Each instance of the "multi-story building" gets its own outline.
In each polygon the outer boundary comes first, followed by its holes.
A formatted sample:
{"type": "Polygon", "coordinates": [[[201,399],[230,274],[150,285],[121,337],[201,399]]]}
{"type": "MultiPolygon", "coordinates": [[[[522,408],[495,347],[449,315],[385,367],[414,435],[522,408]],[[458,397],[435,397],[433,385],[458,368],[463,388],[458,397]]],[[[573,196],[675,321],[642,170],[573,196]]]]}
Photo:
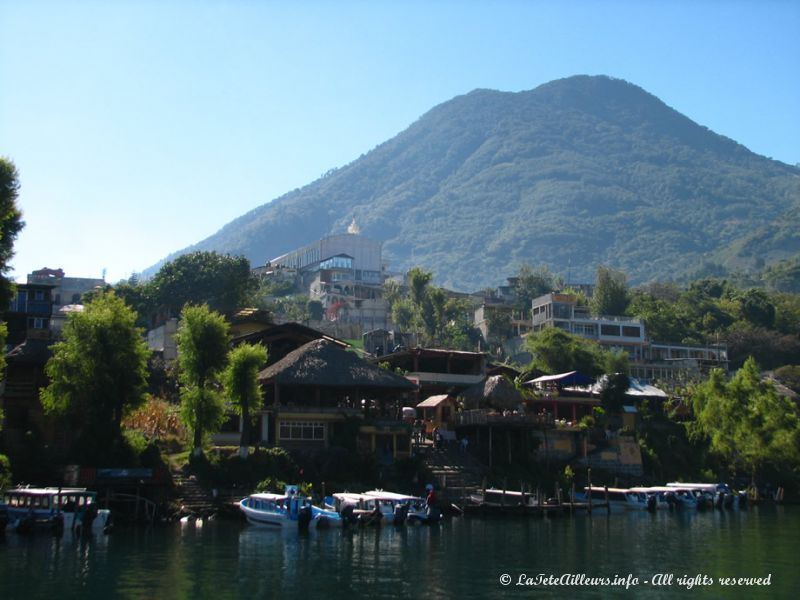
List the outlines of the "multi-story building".
{"type": "Polygon", "coordinates": [[[81,299],[84,294],[98,287],[104,288],[107,282],[102,278],[66,277],[63,269],[42,268],[27,275],[27,284],[36,284],[47,285],[52,288],[52,314],[57,315],[63,306],[81,304],[81,299]]]}
{"type": "Polygon", "coordinates": [[[329,236],[271,260],[264,266],[254,270],[255,274],[270,278],[286,278],[287,274],[294,278],[296,285],[313,300],[321,301],[326,320],[361,324],[366,329],[388,328],[387,306],[383,298],[383,284],[386,277],[385,266],[382,261],[382,244],[354,233],[329,236]]]}
{"type": "Polygon", "coordinates": [[[579,305],[576,296],[569,294],[551,293],[532,300],[532,331],[537,332],[549,327],[557,327],[572,334],[593,340],[609,349],[622,350],[628,353],[632,376],[646,383],[658,381],[664,384],[677,384],[696,378],[712,367],[719,367],[728,370],[727,346],[717,344],[702,346],[690,346],[657,342],[647,339],[644,322],[636,318],[616,316],[592,316],[587,307],[579,305]]]}
{"type": "Polygon", "coordinates": [[[30,338],[41,339],[50,339],[50,325],[53,309],[52,286],[45,284],[32,284],[17,284],[15,295],[12,299],[5,315],[8,331],[6,343],[9,349],[18,345],[30,338]]]}

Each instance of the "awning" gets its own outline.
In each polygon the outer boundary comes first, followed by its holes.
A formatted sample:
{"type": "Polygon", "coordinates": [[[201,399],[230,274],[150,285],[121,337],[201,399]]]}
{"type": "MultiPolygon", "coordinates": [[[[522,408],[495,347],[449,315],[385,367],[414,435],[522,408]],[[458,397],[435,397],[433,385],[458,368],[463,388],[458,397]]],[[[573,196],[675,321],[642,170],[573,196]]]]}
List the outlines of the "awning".
{"type": "Polygon", "coordinates": [[[421,402],[417,406],[417,408],[433,408],[438,406],[451,397],[446,394],[443,395],[438,395],[432,396],[421,402]]]}
{"type": "Polygon", "coordinates": [[[543,376],[524,382],[525,385],[529,385],[545,383],[556,383],[563,386],[569,385],[574,386],[581,386],[593,384],[593,379],[576,371],[569,372],[555,375],[549,375],[543,376]]]}

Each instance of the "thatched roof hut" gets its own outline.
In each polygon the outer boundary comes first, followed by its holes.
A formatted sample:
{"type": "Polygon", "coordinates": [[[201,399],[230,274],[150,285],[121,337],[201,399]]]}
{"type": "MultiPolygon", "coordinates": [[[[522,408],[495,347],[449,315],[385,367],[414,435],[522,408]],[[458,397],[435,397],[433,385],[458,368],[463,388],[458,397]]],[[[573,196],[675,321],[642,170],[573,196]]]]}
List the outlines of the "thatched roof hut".
{"type": "Polygon", "coordinates": [[[490,407],[502,410],[514,410],[525,400],[524,396],[505,376],[499,375],[487,377],[486,382],[470,387],[461,394],[465,403],[465,408],[470,409],[486,407],[490,407]]]}
{"type": "Polygon", "coordinates": [[[319,339],[310,342],[291,352],[279,361],[260,372],[258,378],[261,383],[276,383],[280,385],[301,385],[331,387],[369,388],[402,391],[411,391],[416,386],[408,380],[394,373],[368,363],[351,352],[328,340],[319,339]]]}

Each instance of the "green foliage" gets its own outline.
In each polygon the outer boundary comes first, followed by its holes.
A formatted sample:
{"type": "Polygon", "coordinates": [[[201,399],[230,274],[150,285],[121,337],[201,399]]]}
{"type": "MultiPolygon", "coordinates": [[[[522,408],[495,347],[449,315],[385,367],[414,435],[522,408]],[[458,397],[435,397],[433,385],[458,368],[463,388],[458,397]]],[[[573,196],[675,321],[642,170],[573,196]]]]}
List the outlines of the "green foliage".
{"type": "Polygon", "coordinates": [[[1,491],[12,486],[13,480],[10,459],[5,455],[0,453],[0,491],[1,491]]]}
{"type": "Polygon", "coordinates": [[[83,437],[93,439],[99,445],[116,443],[120,436],[120,424],[126,413],[144,403],[147,378],[146,368],[149,351],[142,337],[142,331],[135,326],[136,314],[111,292],[100,294],[80,312],[71,313],[64,327],[62,340],[53,345],[53,354],[45,368],[50,384],[41,391],[41,400],[46,413],[66,416],[73,425],[81,429],[83,437]]]}
{"type": "Polygon", "coordinates": [[[532,300],[557,289],[560,283],[554,274],[544,264],[535,269],[528,264],[523,264],[520,268],[517,274],[517,282],[515,308],[522,311],[524,316],[529,316],[532,304],[532,300]]]}
{"type": "Polygon", "coordinates": [[[772,384],[761,379],[759,368],[753,359],[749,357],[730,382],[726,382],[721,371],[714,370],[706,382],[696,387],[692,398],[698,431],[709,438],[711,450],[722,458],[727,466],[735,472],[754,475],[766,465],[796,465],[800,463],[800,413],[797,406],[790,400],[777,394],[772,384]]]}
{"type": "Polygon", "coordinates": [[[241,447],[246,448],[250,440],[251,415],[260,409],[263,401],[263,391],[257,379],[259,371],[267,361],[267,349],[262,345],[242,344],[231,350],[228,359],[228,365],[223,374],[223,381],[226,394],[242,418],[241,447]]]}
{"type": "Polygon", "coordinates": [[[244,305],[258,284],[251,274],[249,261],[243,257],[234,257],[213,252],[196,251],[179,257],[163,265],[149,283],[156,305],[165,307],[172,315],[176,314],[187,304],[207,304],[213,311],[230,312],[244,305]]]}
{"type": "Polygon", "coordinates": [[[595,290],[590,302],[590,307],[594,315],[624,315],[629,303],[627,288],[627,277],[623,272],[600,265],[597,270],[595,290]]]}
{"type": "Polygon", "coordinates": [[[534,357],[530,367],[546,374],[558,374],[573,371],[592,377],[603,373],[603,355],[598,345],[568,333],[558,328],[551,327],[526,337],[525,347],[534,357]]]}
{"type": "Polygon", "coordinates": [[[432,273],[419,268],[415,268],[408,272],[409,288],[409,296],[403,296],[399,287],[394,285],[389,286],[390,296],[393,300],[391,307],[392,320],[400,330],[416,332],[421,343],[446,348],[465,350],[473,349],[478,341],[478,333],[472,326],[472,307],[467,300],[449,297],[446,290],[429,285],[433,278],[432,273]]]}
{"type": "Polygon", "coordinates": [[[13,284],[7,279],[6,274],[9,269],[9,263],[14,253],[13,246],[17,236],[24,226],[21,213],[16,203],[19,190],[19,175],[13,162],[0,156],[0,306],[6,308],[13,295],[13,284]]]}
{"type": "Polygon", "coordinates": [[[186,305],[181,313],[181,321],[176,337],[181,387],[181,415],[184,422],[193,432],[193,447],[196,454],[202,447],[203,437],[219,428],[225,415],[218,387],[217,377],[226,365],[228,348],[228,324],[219,313],[210,311],[207,305],[198,306],[186,305]]]}

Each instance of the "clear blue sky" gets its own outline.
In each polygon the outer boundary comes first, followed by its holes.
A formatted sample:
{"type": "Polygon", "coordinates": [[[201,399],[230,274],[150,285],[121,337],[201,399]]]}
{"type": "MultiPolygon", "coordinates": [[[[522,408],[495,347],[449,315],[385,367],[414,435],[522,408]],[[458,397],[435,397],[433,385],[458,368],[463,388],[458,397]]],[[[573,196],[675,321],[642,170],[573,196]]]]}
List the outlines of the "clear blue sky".
{"type": "Polygon", "coordinates": [[[794,1],[464,1],[460,2],[318,1],[72,1],[0,0],[0,155],[13,159],[21,175],[20,203],[27,224],[17,241],[13,266],[17,280],[37,267],[63,267],[70,276],[99,277],[105,268],[112,283],[212,234],[236,217],[353,160],[398,133],[435,105],[479,87],[519,92],[573,74],[605,74],[634,82],[701,124],[764,155],[793,164],[800,161],[800,4],[794,1]]]}

